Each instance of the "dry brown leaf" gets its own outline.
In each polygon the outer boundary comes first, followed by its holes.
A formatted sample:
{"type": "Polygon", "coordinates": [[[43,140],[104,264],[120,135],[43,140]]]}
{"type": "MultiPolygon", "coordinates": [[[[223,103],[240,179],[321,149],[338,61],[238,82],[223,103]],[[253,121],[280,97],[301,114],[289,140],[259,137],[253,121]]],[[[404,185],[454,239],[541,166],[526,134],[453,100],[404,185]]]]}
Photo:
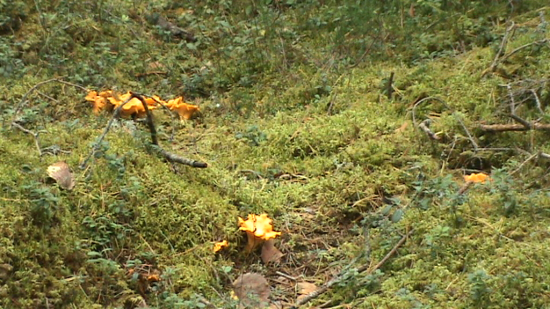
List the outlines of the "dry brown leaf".
{"type": "Polygon", "coordinates": [[[253,273],[247,273],[240,276],[233,282],[233,286],[235,294],[240,299],[240,305],[246,308],[265,308],[268,304],[268,300],[270,293],[270,288],[266,279],[261,274],[253,273]]]}
{"type": "Polygon", "coordinates": [[[269,306],[269,309],[284,309],[285,307],[282,302],[278,301],[277,301],[273,303],[269,306]]]}
{"type": "Polygon", "coordinates": [[[279,263],[281,259],[284,254],[280,251],[274,246],[274,241],[273,239],[269,239],[263,244],[261,253],[261,257],[262,261],[266,264],[270,262],[272,262],[279,263]]]}
{"type": "Polygon", "coordinates": [[[394,130],[395,133],[401,133],[405,132],[405,131],[408,127],[409,126],[409,122],[407,121],[405,121],[400,127],[394,130]]]}
{"type": "Polygon", "coordinates": [[[297,283],[298,289],[298,294],[301,294],[297,297],[297,301],[299,301],[303,298],[307,297],[307,295],[317,290],[317,286],[315,284],[307,282],[299,282],[297,283]]]}
{"type": "Polygon", "coordinates": [[[61,161],[53,164],[48,167],[47,170],[48,175],[55,180],[61,188],[68,190],[72,190],[75,185],[75,180],[73,174],[72,174],[68,165],[66,162],[61,161]]]}
{"type": "Polygon", "coordinates": [[[299,282],[297,283],[298,289],[298,293],[301,294],[306,295],[317,290],[317,286],[315,284],[307,282],[299,282]]]}

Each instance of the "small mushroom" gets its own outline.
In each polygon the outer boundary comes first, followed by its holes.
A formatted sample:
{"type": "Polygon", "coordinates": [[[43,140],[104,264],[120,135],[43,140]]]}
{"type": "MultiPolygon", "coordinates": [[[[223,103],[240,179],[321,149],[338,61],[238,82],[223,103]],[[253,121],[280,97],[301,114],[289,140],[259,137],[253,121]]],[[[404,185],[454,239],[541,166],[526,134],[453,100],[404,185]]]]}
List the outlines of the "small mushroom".
{"type": "Polygon", "coordinates": [[[266,216],[268,214],[262,214],[258,216],[253,214],[248,214],[248,220],[245,220],[239,217],[239,229],[245,231],[247,234],[248,241],[245,250],[247,252],[252,252],[258,245],[262,244],[265,240],[273,239],[281,234],[281,232],[276,232],[272,230],[273,228],[271,224],[272,220],[266,216]]]}
{"type": "Polygon", "coordinates": [[[220,242],[216,242],[214,245],[213,252],[215,253],[223,249],[228,247],[229,246],[227,240],[224,240],[220,242]]]}
{"type": "Polygon", "coordinates": [[[176,98],[168,101],[165,105],[171,110],[177,112],[181,119],[189,120],[190,119],[198,112],[200,112],[200,108],[198,106],[185,103],[182,97],[178,97],[176,98]]]}
{"type": "Polygon", "coordinates": [[[90,91],[86,97],[85,96],[85,100],[90,102],[92,106],[94,114],[99,114],[99,112],[105,108],[107,104],[106,98],[100,95],[98,95],[97,91],[90,91]]]}
{"type": "Polygon", "coordinates": [[[483,183],[487,181],[492,179],[486,174],[482,173],[473,173],[469,175],[464,175],[464,180],[467,182],[479,183],[483,183]]]}

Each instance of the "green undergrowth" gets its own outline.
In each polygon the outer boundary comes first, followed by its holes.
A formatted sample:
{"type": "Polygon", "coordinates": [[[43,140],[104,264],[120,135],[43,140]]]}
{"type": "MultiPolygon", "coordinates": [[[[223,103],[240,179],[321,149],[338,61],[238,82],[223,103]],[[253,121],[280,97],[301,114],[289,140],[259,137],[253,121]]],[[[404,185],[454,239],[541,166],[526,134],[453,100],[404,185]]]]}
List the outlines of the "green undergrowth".
{"type": "Polygon", "coordinates": [[[546,130],[487,132],[482,125],[517,123],[509,116],[511,103],[516,116],[529,122],[547,123],[550,92],[548,81],[550,48],[546,18],[550,10],[538,3],[441,1],[350,1],[342,4],[336,1],[195,1],[189,8],[172,1],[102,1],[84,8],[62,2],[16,1],[17,9],[0,12],[0,107],[1,113],[0,166],[0,307],[14,308],[136,308],[145,304],[153,308],[204,308],[206,299],[219,308],[237,308],[230,285],[240,274],[252,271],[265,275],[272,289],[271,302],[291,306],[299,292],[295,281],[280,277],[280,273],[321,286],[341,271],[343,279],[303,308],[318,305],[357,308],[543,308],[549,301],[548,273],[549,199],[548,189],[548,134],[546,130]],[[170,152],[209,164],[205,170],[165,162],[151,150],[151,137],[144,120],[116,119],[103,140],[99,140],[110,119],[108,112],[93,116],[84,89],[135,91],[168,99],[181,95],[201,108],[201,116],[188,121],[174,121],[167,112],[157,108],[154,119],[161,147],[170,152]],[[279,263],[263,265],[259,252],[243,253],[246,237],[238,228],[238,218],[266,212],[283,235],[274,242],[285,255],[279,263]],[[46,175],[49,164],[65,160],[77,177],[73,190],[64,190],[46,175]],[[492,180],[464,189],[463,175],[475,172],[489,173],[492,180]],[[180,37],[156,23],[162,17],[192,34],[193,38],[180,37]],[[412,234],[378,270],[371,269],[412,229],[412,234]],[[211,252],[215,241],[228,240],[230,247],[218,253],[211,252]],[[509,38],[496,66],[489,70],[505,36],[509,38]],[[14,126],[12,122],[40,135],[38,140],[14,126]],[[418,127],[427,123],[436,141],[418,127]],[[367,272],[357,272],[362,265],[372,265],[367,272]],[[516,29],[506,34],[512,20],[516,29]],[[147,280],[157,274],[161,280],[147,280]]]}

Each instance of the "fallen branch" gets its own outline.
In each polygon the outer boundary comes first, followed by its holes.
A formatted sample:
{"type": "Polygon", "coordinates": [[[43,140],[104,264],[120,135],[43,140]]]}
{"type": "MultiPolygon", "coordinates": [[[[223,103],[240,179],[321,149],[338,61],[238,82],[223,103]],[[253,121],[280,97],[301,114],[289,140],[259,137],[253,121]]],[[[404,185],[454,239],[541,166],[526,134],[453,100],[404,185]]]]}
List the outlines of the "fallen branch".
{"type": "Polygon", "coordinates": [[[150,72],[138,73],[135,75],[137,78],[140,78],[151,75],[167,75],[168,73],[169,72],[159,71],[154,71],[150,72]]]}
{"type": "Polygon", "coordinates": [[[545,44],[550,42],[550,40],[548,39],[543,39],[541,40],[525,44],[513,50],[507,54],[502,57],[501,61],[505,61],[507,59],[511,56],[523,49],[529,47],[533,45],[540,45],[545,44]]]}
{"type": "Polygon", "coordinates": [[[494,124],[490,125],[482,124],[478,125],[478,128],[484,131],[489,132],[495,132],[516,131],[526,131],[533,130],[550,131],[550,124],[530,123],[526,126],[527,125],[523,124],[494,124]]]}
{"type": "Polygon", "coordinates": [[[44,81],[43,81],[35,85],[25,93],[23,97],[18,105],[15,109],[12,121],[12,123],[15,121],[18,114],[26,104],[28,102],[27,99],[28,95],[41,86],[48,83],[54,82],[61,83],[67,85],[68,85],[87,91],[87,89],[86,88],[79,85],[68,82],[58,78],[53,78],[55,79],[51,79],[44,81]]]}
{"type": "Polygon", "coordinates": [[[417,101],[414,105],[412,109],[412,118],[414,126],[420,128],[420,124],[417,124],[416,117],[416,108],[423,103],[430,100],[434,100],[441,103],[447,109],[448,109],[462,127],[474,149],[474,151],[478,151],[479,147],[477,143],[474,139],[472,135],[462,120],[448,104],[443,100],[439,98],[435,97],[427,97],[417,101]]]}
{"type": "Polygon", "coordinates": [[[428,136],[429,137],[434,140],[440,140],[440,137],[435,133],[433,133],[429,127],[430,123],[431,123],[431,119],[425,119],[425,120],[421,122],[418,126],[421,130],[425,132],[428,136]]]}
{"type": "Polygon", "coordinates": [[[482,73],[482,77],[486,76],[489,73],[491,73],[495,71],[498,66],[498,64],[506,58],[507,57],[500,58],[506,48],[510,35],[515,28],[515,24],[513,21],[512,24],[507,28],[495,57],[489,68],[488,68],[482,73]]]}
{"type": "Polygon", "coordinates": [[[35,144],[39,154],[39,156],[40,158],[43,154],[41,146],[40,148],[39,137],[40,131],[35,133],[35,132],[32,131],[25,128],[16,122],[12,122],[12,127],[14,127],[34,137],[35,144]]]}
{"type": "Polygon", "coordinates": [[[89,160],[97,150],[101,144],[101,143],[110,129],[114,120],[119,117],[122,107],[135,97],[140,100],[146,112],[146,122],[151,134],[151,143],[155,151],[169,161],[186,165],[198,168],[207,168],[207,163],[197,161],[179,156],[169,152],[164,149],[159,145],[158,141],[156,128],[153,120],[152,113],[142,95],[136,93],[130,92],[130,97],[114,110],[113,114],[107,126],[90,153],[80,166],[81,170],[86,167],[89,160]]]}
{"type": "MultiPolygon", "coordinates": [[[[302,305],[307,303],[317,297],[329,290],[332,286],[340,282],[346,278],[344,272],[340,272],[337,276],[333,278],[322,286],[316,290],[299,299],[292,308],[297,308],[302,305]]],[[[359,273],[366,271],[369,275],[381,267],[389,260],[414,232],[414,228],[407,233],[400,240],[386,255],[383,259],[370,269],[370,264],[363,265],[356,270],[359,273]]]]}

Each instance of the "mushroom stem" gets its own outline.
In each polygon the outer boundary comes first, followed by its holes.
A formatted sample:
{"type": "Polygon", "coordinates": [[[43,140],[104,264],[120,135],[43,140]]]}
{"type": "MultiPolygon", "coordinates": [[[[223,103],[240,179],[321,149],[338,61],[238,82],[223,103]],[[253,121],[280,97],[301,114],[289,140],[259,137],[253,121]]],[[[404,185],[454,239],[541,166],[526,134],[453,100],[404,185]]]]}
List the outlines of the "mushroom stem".
{"type": "Polygon", "coordinates": [[[263,239],[259,238],[260,237],[255,236],[253,232],[246,231],[247,237],[247,244],[245,248],[245,252],[250,253],[254,251],[262,242],[263,244],[263,239]]]}

